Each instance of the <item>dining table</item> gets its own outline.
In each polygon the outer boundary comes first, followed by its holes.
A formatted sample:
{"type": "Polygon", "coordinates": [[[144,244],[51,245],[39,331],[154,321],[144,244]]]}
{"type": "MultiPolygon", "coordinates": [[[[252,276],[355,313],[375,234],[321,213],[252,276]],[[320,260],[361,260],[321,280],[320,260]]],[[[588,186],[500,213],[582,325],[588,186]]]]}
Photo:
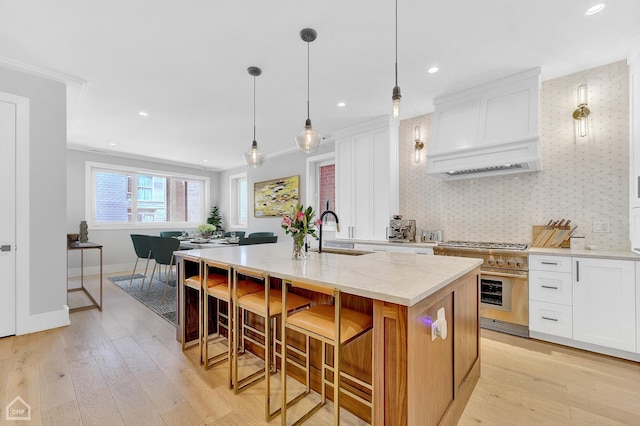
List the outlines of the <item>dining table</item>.
{"type": "Polygon", "coordinates": [[[217,248],[233,246],[238,246],[239,242],[239,238],[234,242],[229,242],[229,238],[213,238],[209,239],[203,238],[178,238],[180,241],[180,248],[185,250],[192,249],[217,248]]]}

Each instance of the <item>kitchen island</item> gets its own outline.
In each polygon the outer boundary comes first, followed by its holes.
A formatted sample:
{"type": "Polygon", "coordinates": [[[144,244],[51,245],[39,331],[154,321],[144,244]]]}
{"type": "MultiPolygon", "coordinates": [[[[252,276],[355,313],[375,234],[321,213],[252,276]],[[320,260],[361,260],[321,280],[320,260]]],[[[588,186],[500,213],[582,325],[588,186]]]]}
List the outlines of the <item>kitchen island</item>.
{"type": "MultiPolygon", "coordinates": [[[[363,343],[355,341],[353,347],[345,346],[342,355],[342,366],[366,381],[373,381],[374,423],[380,425],[417,425],[456,424],[480,375],[478,284],[480,260],[476,259],[380,252],[357,255],[326,253],[309,253],[307,260],[291,260],[291,244],[276,244],[182,251],[176,252],[181,268],[186,268],[184,258],[212,261],[236,267],[247,267],[267,272],[276,280],[303,280],[340,289],[345,295],[344,304],[371,314],[374,322],[372,337],[363,343]]],[[[366,411],[356,402],[344,398],[343,406],[368,421],[366,411]]]]}

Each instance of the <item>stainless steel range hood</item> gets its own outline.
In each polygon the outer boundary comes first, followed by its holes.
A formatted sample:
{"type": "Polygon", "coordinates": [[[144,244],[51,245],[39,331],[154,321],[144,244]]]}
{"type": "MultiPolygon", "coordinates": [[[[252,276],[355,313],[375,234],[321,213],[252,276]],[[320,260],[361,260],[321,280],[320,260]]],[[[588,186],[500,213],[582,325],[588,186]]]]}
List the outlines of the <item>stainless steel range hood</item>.
{"type": "Polygon", "coordinates": [[[539,119],[540,67],[458,93],[435,99],[432,137],[427,155],[427,174],[446,180],[471,178],[537,171],[541,170],[540,151],[539,119]]]}

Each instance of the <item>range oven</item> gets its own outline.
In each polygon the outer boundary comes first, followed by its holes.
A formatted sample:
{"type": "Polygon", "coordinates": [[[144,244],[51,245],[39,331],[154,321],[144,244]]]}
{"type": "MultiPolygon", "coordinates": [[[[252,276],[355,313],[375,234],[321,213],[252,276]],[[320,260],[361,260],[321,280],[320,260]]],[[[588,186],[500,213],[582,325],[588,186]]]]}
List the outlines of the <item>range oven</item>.
{"type": "Polygon", "coordinates": [[[529,337],[528,322],[528,267],[527,244],[489,243],[453,241],[439,243],[434,249],[434,254],[441,255],[480,258],[485,262],[481,265],[480,290],[480,305],[481,327],[525,337],[529,337]]]}

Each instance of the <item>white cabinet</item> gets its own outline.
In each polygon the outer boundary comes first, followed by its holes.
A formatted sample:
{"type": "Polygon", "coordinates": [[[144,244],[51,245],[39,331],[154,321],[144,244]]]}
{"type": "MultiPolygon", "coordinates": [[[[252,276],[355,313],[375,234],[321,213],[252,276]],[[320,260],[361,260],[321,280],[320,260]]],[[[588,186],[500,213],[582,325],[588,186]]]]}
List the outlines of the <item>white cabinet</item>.
{"type": "Polygon", "coordinates": [[[531,256],[529,258],[529,330],[570,339],[572,335],[573,324],[572,305],[572,288],[571,257],[551,256],[531,256]]]}
{"type": "Polygon", "coordinates": [[[634,352],[636,348],[635,262],[631,261],[584,258],[574,258],[573,289],[573,339],[611,348],[634,352]]]}
{"type": "Polygon", "coordinates": [[[445,180],[540,170],[540,159],[539,102],[540,86],[540,69],[536,68],[457,93],[440,97],[434,100],[434,107],[432,135],[427,158],[427,173],[445,180]]]}
{"type": "Polygon", "coordinates": [[[640,254],[640,51],[638,51],[634,57],[629,60],[630,110],[630,171],[629,175],[630,179],[629,185],[630,195],[630,235],[631,247],[633,251],[640,254]]]}
{"type": "Polygon", "coordinates": [[[636,304],[640,305],[640,297],[637,293],[636,262],[631,260],[619,260],[584,257],[529,255],[529,326],[531,336],[560,343],[615,355],[621,355],[605,349],[609,349],[630,352],[640,352],[635,343],[640,341],[640,316],[636,316],[636,304]]]}
{"type": "Polygon", "coordinates": [[[640,207],[640,50],[634,58],[629,60],[630,109],[630,203],[630,208],[640,207]]]}
{"type": "Polygon", "coordinates": [[[340,232],[335,233],[337,238],[346,239],[364,239],[386,241],[386,228],[392,215],[398,213],[398,176],[397,143],[398,122],[385,118],[341,131],[336,133],[335,139],[336,161],[336,209],[340,222],[340,232]]]}

